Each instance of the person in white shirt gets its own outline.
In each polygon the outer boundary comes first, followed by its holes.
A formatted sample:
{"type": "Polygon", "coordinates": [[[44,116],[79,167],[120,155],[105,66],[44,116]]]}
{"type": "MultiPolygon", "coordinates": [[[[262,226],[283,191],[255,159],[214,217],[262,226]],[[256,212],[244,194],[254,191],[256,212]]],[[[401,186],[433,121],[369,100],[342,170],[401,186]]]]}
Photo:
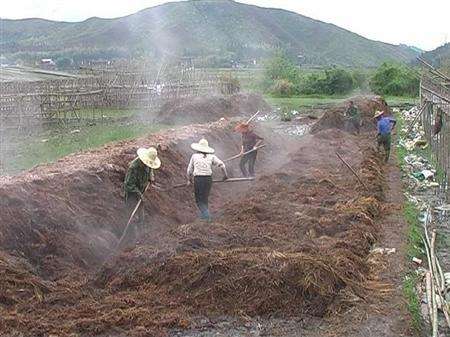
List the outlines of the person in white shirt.
{"type": "Polygon", "coordinates": [[[212,183],[212,167],[217,166],[221,169],[224,175],[224,181],[228,178],[225,165],[218,157],[213,154],[215,150],[209,146],[207,139],[202,139],[197,143],[192,143],[191,148],[196,151],[191,157],[187,170],[188,185],[192,183],[192,179],[194,184],[194,191],[196,203],[200,211],[200,219],[210,220],[209,205],[208,201],[212,183]]]}

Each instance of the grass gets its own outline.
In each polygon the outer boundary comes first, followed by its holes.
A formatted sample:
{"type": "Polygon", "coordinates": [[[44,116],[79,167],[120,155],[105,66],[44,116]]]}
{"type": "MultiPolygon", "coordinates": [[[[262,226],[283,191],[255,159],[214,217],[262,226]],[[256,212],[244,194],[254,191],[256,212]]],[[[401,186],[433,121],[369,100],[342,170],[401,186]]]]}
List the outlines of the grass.
{"type": "MultiPolygon", "coordinates": [[[[405,158],[408,154],[408,151],[403,146],[399,146],[398,148],[397,146],[397,158],[400,168],[403,168],[405,162],[405,158]]],[[[397,131],[398,129],[398,138],[404,138],[405,136],[404,132],[402,131],[404,127],[405,123],[400,113],[397,113],[395,116],[397,122],[396,129],[397,131]]]]}
{"type": "MultiPolygon", "coordinates": [[[[353,93],[350,95],[337,96],[323,95],[308,95],[288,97],[274,97],[270,95],[264,95],[265,100],[275,109],[276,108],[291,110],[296,110],[300,112],[304,109],[311,109],[340,103],[349,97],[358,93],[353,93]]],[[[389,97],[385,97],[389,105],[415,104],[417,100],[416,98],[387,96],[389,97]]],[[[405,149],[399,149],[402,155],[402,161],[407,154],[405,149]]],[[[398,128],[400,129],[400,124],[398,128]]]]}
{"type": "Polygon", "coordinates": [[[384,96],[384,98],[390,107],[391,106],[396,106],[408,104],[411,105],[417,105],[419,102],[419,98],[417,97],[394,96],[384,96]]]}
{"type": "MultiPolygon", "coordinates": [[[[115,118],[130,117],[137,114],[140,111],[131,109],[107,108],[86,108],[75,111],[78,117],[84,119],[91,119],[97,118],[95,119],[101,118],[102,115],[105,118],[115,118]]],[[[63,114],[56,116],[58,118],[64,118],[63,114]]]]}
{"type": "Polygon", "coordinates": [[[347,97],[341,96],[327,96],[325,95],[299,96],[283,98],[284,97],[274,97],[267,95],[263,98],[273,107],[280,108],[287,108],[291,110],[298,110],[301,108],[310,108],[322,105],[335,104],[343,101],[347,97]]]}
{"type": "MultiPolygon", "coordinates": [[[[405,201],[403,209],[403,215],[408,225],[407,238],[407,248],[406,252],[408,261],[414,257],[422,259],[425,259],[422,237],[422,228],[419,220],[420,212],[413,202],[405,201]]],[[[420,281],[418,276],[414,269],[410,268],[409,269],[404,277],[402,286],[403,292],[411,318],[411,324],[413,329],[419,334],[423,328],[423,320],[421,312],[421,303],[417,293],[416,288],[420,281]]],[[[403,168],[408,151],[403,147],[401,146],[397,148],[397,157],[400,167],[403,168]]],[[[398,125],[398,130],[402,130],[405,122],[399,113],[396,117],[398,125]]],[[[400,131],[398,136],[405,137],[404,132],[400,131]]]]}
{"type": "Polygon", "coordinates": [[[420,300],[417,295],[416,286],[420,281],[417,275],[413,272],[409,272],[405,277],[403,283],[403,293],[407,301],[407,306],[411,316],[412,320],[411,324],[413,329],[419,334],[422,330],[423,325],[423,321],[421,313],[421,307],[420,300]]]}
{"type": "Polygon", "coordinates": [[[408,238],[407,255],[409,260],[414,257],[421,258],[425,257],[423,248],[424,249],[422,241],[422,229],[419,220],[420,213],[416,206],[412,202],[408,201],[404,203],[403,213],[404,217],[408,224],[408,238]]]}
{"type": "MultiPolygon", "coordinates": [[[[424,249],[422,239],[422,234],[421,225],[419,221],[419,217],[420,213],[416,206],[411,201],[406,201],[403,210],[404,217],[408,225],[407,240],[407,256],[409,261],[414,257],[424,259],[424,249]]],[[[420,279],[414,269],[409,268],[403,280],[402,290],[407,304],[407,308],[410,314],[412,328],[419,334],[423,328],[423,320],[421,312],[421,302],[416,290],[417,285],[420,283],[420,279]]]]}
{"type": "Polygon", "coordinates": [[[50,163],[55,161],[69,154],[102,146],[107,143],[122,140],[131,139],[160,130],[167,127],[163,125],[141,124],[125,124],[121,125],[113,124],[99,124],[101,125],[88,126],[80,128],[80,132],[75,133],[71,133],[67,130],[63,132],[51,132],[42,136],[25,139],[20,142],[15,150],[14,159],[5,162],[5,171],[11,174],[19,172],[30,168],[39,164],[50,163]]]}

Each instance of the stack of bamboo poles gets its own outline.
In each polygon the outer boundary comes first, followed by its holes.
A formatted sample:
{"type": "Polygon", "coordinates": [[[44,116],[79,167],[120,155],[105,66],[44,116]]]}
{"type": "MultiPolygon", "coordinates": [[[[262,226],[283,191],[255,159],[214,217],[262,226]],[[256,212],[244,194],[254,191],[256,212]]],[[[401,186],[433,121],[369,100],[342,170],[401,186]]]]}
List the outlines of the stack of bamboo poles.
{"type": "Polygon", "coordinates": [[[445,277],[440,263],[435,253],[436,232],[434,228],[431,232],[431,240],[429,233],[429,225],[431,222],[432,213],[430,207],[427,211],[426,218],[424,224],[424,229],[425,237],[422,238],[426,252],[428,264],[428,270],[425,275],[426,287],[426,292],[428,309],[432,330],[432,337],[438,337],[438,308],[443,312],[448,327],[450,328],[450,310],[449,306],[446,302],[446,290],[445,277]]]}

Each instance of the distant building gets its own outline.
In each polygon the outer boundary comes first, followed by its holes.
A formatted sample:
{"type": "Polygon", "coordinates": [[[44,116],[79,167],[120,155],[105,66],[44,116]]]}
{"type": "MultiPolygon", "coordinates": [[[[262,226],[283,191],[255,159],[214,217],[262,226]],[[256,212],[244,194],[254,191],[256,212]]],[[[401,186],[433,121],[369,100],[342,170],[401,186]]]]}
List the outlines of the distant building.
{"type": "Polygon", "coordinates": [[[42,59],[41,59],[38,65],[41,68],[49,70],[55,70],[56,68],[56,63],[50,58],[44,58],[42,59]]]}

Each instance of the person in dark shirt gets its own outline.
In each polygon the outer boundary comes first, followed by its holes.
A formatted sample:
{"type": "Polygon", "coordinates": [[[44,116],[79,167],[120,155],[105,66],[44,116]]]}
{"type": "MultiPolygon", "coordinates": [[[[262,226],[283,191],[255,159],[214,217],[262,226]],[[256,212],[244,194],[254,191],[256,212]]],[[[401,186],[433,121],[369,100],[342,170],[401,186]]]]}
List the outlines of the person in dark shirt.
{"type": "Polygon", "coordinates": [[[385,153],[385,163],[389,160],[391,144],[391,132],[394,127],[396,123],[395,119],[389,116],[384,116],[384,111],[375,111],[374,117],[377,122],[377,139],[378,151],[383,146],[385,153]]]}
{"type": "MultiPolygon", "coordinates": [[[[144,191],[149,183],[156,187],[158,186],[154,182],[154,171],[160,167],[161,163],[157,155],[157,150],[153,147],[147,148],[139,148],[137,151],[137,156],[129,165],[124,182],[125,201],[127,208],[128,216],[131,215],[138,202],[143,196],[144,191]]],[[[136,228],[133,228],[135,236],[140,235],[135,231],[143,232],[144,216],[143,208],[142,205],[136,215],[137,218],[135,222],[136,228]]]]}
{"type": "MultiPolygon", "coordinates": [[[[259,136],[252,130],[250,128],[249,124],[245,123],[240,123],[242,124],[237,125],[235,129],[236,131],[241,133],[242,137],[242,143],[240,155],[257,148],[262,142],[263,138],[259,136]]],[[[244,177],[255,177],[255,164],[257,156],[257,150],[256,150],[242,156],[239,166],[242,173],[244,177]]]]}
{"type": "Polygon", "coordinates": [[[360,133],[361,123],[361,115],[357,107],[355,106],[353,101],[349,101],[349,103],[346,111],[346,115],[349,121],[350,125],[352,125],[353,130],[358,134],[360,133]]]}

